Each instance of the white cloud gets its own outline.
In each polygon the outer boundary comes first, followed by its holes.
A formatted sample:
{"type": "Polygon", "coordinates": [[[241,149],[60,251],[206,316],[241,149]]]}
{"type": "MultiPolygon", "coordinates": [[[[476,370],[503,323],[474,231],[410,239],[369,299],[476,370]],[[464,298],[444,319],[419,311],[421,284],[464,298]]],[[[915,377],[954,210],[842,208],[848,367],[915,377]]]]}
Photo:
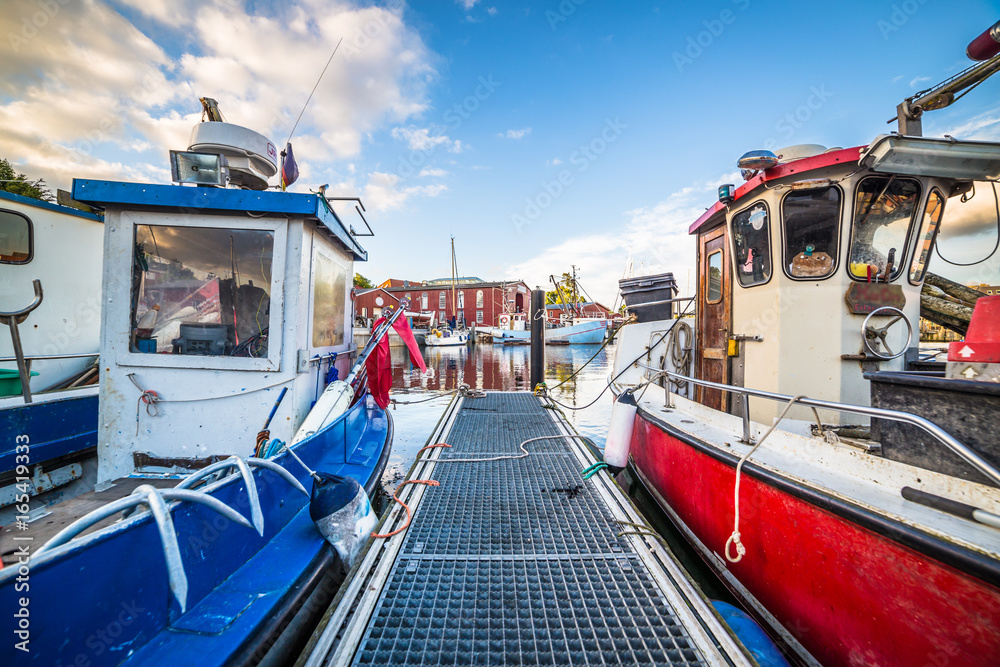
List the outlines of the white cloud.
{"type": "Polygon", "coordinates": [[[430,128],[419,128],[414,126],[392,128],[391,135],[398,140],[405,141],[411,150],[430,152],[441,146],[445,147],[450,153],[461,153],[465,146],[458,140],[452,140],[445,135],[430,135],[430,128]]]}
{"type": "MultiPolygon", "coordinates": [[[[682,292],[693,293],[696,276],[694,271],[695,241],[688,233],[689,226],[704,212],[706,203],[711,204],[718,183],[733,182],[734,174],[726,174],[716,180],[683,188],[657,204],[624,212],[625,222],[616,225],[614,232],[577,235],[542,251],[530,259],[510,267],[508,274],[520,276],[530,285],[544,285],[549,275],[566,270],[572,263],[580,267],[581,283],[593,297],[608,307],[613,305],[617,296],[617,283],[623,276],[631,249],[634,276],[673,272],[682,292]]],[[[522,233],[531,235],[531,227],[525,227],[522,233]]],[[[535,224],[544,224],[542,218],[535,224]]]]}
{"type": "Polygon", "coordinates": [[[917,76],[908,83],[911,88],[915,88],[919,84],[926,81],[930,81],[931,79],[930,77],[922,76],[917,76]]]}
{"type": "Polygon", "coordinates": [[[562,160],[558,158],[554,158],[546,161],[546,166],[557,166],[563,164],[562,160]]]}
{"type": "Polygon", "coordinates": [[[129,178],[148,173],[167,179],[165,169],[137,166],[164,163],[167,149],[186,147],[192,125],[201,117],[199,95],[215,98],[229,121],[261,131],[277,144],[282,144],[338,40],[344,41],[322,80],[296,131],[296,155],[302,168],[309,162],[319,172],[337,160],[358,156],[368,136],[390,123],[402,123],[426,109],[426,86],[434,76],[430,54],[417,33],[404,24],[400,10],[355,5],[357,0],[305,0],[288,9],[271,11],[266,4],[240,0],[102,0],[51,4],[59,10],[39,28],[27,32],[23,20],[39,13],[39,4],[31,0],[6,0],[0,19],[0,35],[18,34],[18,39],[0,39],[0,59],[5,73],[0,82],[0,155],[13,160],[32,177],[43,177],[53,186],[68,187],[73,176],[129,178]],[[113,8],[128,7],[143,15],[135,26],[113,8]]]}
{"type": "Polygon", "coordinates": [[[373,172],[370,176],[367,184],[364,189],[364,199],[367,203],[368,208],[383,211],[402,207],[407,200],[414,196],[435,197],[447,190],[447,186],[439,184],[424,186],[417,186],[401,187],[399,175],[380,172],[373,172]]]}
{"type": "Polygon", "coordinates": [[[465,10],[471,10],[480,0],[456,0],[459,4],[463,6],[465,10]]]}
{"type": "Polygon", "coordinates": [[[516,139],[514,140],[520,139],[527,135],[531,133],[532,129],[531,127],[520,129],[510,129],[503,133],[503,132],[498,134],[499,138],[516,139]]]}
{"type": "Polygon", "coordinates": [[[494,16],[497,15],[498,11],[495,7],[488,7],[487,12],[490,16],[494,16]]]}
{"type": "Polygon", "coordinates": [[[947,134],[961,140],[1000,141],[1000,110],[993,109],[977,115],[960,125],[939,131],[936,127],[929,128],[928,136],[942,135],[947,134]]]}
{"type": "Polygon", "coordinates": [[[436,178],[443,177],[449,174],[449,172],[443,169],[437,168],[425,168],[421,170],[418,176],[421,177],[434,177],[436,178]]]}

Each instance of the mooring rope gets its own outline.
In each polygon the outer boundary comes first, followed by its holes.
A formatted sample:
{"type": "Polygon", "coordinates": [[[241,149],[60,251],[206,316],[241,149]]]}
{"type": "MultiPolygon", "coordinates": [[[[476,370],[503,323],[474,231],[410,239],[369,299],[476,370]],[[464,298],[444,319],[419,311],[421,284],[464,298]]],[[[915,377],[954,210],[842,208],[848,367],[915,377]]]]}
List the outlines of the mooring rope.
{"type": "Polygon", "coordinates": [[[747,552],[741,541],[741,534],[739,530],[739,512],[740,498],[739,493],[742,467],[749,458],[778,426],[792,406],[801,399],[806,398],[806,395],[798,395],[791,398],[778,417],[771,426],[749,451],[740,458],[736,468],[734,496],[734,529],[725,546],[725,556],[731,563],[738,563],[747,552]],[[735,545],[736,553],[735,558],[730,555],[730,545],[735,545]]]}

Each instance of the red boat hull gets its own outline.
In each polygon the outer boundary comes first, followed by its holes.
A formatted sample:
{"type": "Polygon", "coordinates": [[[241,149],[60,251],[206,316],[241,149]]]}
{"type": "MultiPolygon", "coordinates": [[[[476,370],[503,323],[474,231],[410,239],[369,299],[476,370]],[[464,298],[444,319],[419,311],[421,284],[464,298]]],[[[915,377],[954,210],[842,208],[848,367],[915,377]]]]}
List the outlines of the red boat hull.
{"type": "MultiPolygon", "coordinates": [[[[747,464],[741,482],[741,534],[747,551],[741,562],[724,566],[740,584],[732,587],[738,596],[752,595],[816,660],[825,665],[895,665],[941,667],[948,665],[1000,665],[1000,590],[991,579],[995,563],[902,525],[879,517],[861,507],[855,507],[747,464]],[[944,554],[940,559],[927,554],[937,549],[944,554]]],[[[722,567],[725,544],[733,529],[733,494],[736,458],[677,430],[640,411],[634,429],[630,455],[637,470],[705,557],[705,550],[718,556],[705,558],[714,569],[722,567]]]]}

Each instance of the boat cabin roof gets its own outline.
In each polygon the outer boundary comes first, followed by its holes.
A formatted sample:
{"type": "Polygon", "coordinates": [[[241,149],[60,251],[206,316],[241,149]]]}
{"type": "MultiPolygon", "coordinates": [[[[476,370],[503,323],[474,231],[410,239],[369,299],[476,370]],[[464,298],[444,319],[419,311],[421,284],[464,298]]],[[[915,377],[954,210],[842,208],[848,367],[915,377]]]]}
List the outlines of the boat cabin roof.
{"type": "Polygon", "coordinates": [[[7,201],[74,216],[96,221],[103,222],[103,218],[99,215],[85,211],[51,202],[15,194],[6,191],[0,190],[0,207],[2,207],[2,202],[7,201]]]}
{"type": "MultiPolygon", "coordinates": [[[[760,187],[768,182],[796,174],[841,164],[852,162],[856,163],[861,155],[868,146],[859,146],[851,148],[830,150],[815,156],[793,160],[759,172],[736,189],[733,202],[729,206],[735,206],[742,198],[747,197],[760,187]]],[[[689,228],[689,234],[697,234],[700,228],[717,214],[726,209],[726,205],[717,200],[713,206],[709,207],[689,228]]]]}
{"type": "Polygon", "coordinates": [[[356,261],[367,261],[367,252],[358,243],[347,226],[320,195],[286,192],[162,185],[82,179],[74,179],[72,198],[90,205],[105,208],[110,206],[141,210],[159,210],[217,212],[222,213],[245,212],[260,217],[278,217],[299,216],[316,221],[346,247],[356,261]]]}

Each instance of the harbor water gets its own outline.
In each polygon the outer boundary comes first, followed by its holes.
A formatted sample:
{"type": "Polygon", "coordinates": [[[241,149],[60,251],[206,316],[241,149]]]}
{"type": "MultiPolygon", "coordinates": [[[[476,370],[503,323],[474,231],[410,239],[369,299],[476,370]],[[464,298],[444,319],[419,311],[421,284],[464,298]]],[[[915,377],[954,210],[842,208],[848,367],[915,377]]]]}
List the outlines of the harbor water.
{"type": "MultiPolygon", "coordinates": [[[[464,383],[473,389],[492,390],[529,390],[529,364],[530,346],[510,346],[478,344],[473,346],[422,348],[424,359],[429,370],[427,374],[411,364],[404,347],[391,347],[393,367],[392,397],[396,402],[392,411],[395,429],[392,454],[383,478],[390,491],[395,480],[401,479],[412,464],[416,453],[426,442],[456,390],[464,383]]],[[[562,409],[578,433],[590,437],[599,448],[603,448],[613,400],[610,389],[597,398],[606,389],[614,361],[615,347],[613,342],[603,349],[598,345],[546,346],[545,377],[553,398],[565,406],[584,409],[562,409]],[[575,377],[569,377],[586,364],[575,377]]]]}
{"type": "MultiPolygon", "coordinates": [[[[417,453],[427,442],[456,391],[463,383],[474,389],[491,390],[528,390],[530,347],[477,344],[473,346],[421,348],[429,371],[427,375],[411,364],[405,347],[391,347],[393,367],[392,399],[396,400],[391,412],[394,423],[393,449],[383,477],[383,487],[390,495],[414,462],[417,453]]],[[[566,418],[580,434],[588,437],[603,451],[614,398],[608,386],[617,348],[613,341],[602,349],[600,345],[545,346],[545,379],[551,397],[560,404],[566,418]]],[[[626,470],[617,478],[642,514],[665,540],[677,558],[709,598],[733,603],[737,602],[679,533],[646,490],[626,470]]]]}

